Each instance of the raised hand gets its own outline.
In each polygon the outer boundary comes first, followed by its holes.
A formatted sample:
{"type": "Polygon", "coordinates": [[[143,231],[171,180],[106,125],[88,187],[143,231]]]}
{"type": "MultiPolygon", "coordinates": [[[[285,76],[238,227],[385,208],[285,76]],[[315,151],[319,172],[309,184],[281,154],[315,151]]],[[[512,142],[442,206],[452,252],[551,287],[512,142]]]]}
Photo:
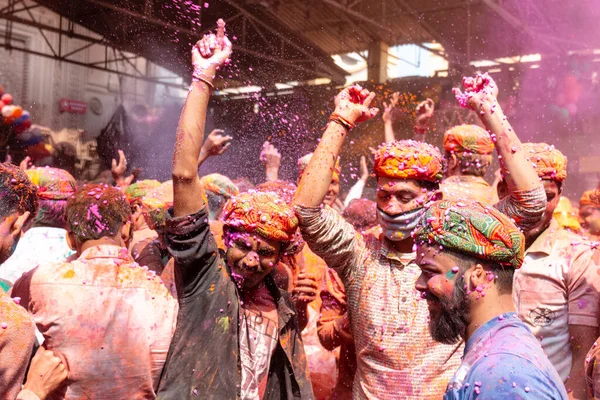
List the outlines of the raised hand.
{"type": "Polygon", "coordinates": [[[267,166],[267,168],[271,167],[275,167],[279,168],[281,159],[281,155],[276,147],[269,142],[270,141],[265,141],[262,148],[260,155],[260,161],[267,166]]]}
{"type": "Polygon", "coordinates": [[[454,88],[453,92],[458,102],[461,107],[469,108],[477,112],[482,113],[484,112],[483,108],[486,108],[493,112],[497,105],[498,88],[494,80],[486,73],[482,74],[478,74],[474,77],[463,77],[463,83],[464,93],[458,88],[454,88]]]}
{"type": "Polygon", "coordinates": [[[418,104],[416,108],[416,126],[426,126],[433,115],[435,108],[435,103],[429,98],[424,101],[418,104]]]}
{"type": "Polygon", "coordinates": [[[36,394],[40,399],[44,399],[61,385],[67,379],[68,375],[67,369],[60,358],[53,352],[42,347],[40,347],[33,358],[27,375],[27,379],[24,388],[36,394]]]}
{"type": "Polygon", "coordinates": [[[123,151],[122,150],[118,150],[119,159],[118,163],[115,159],[112,159],[111,171],[113,178],[113,180],[117,181],[124,176],[127,168],[127,160],[123,151]]]}
{"type": "Polygon", "coordinates": [[[225,23],[221,18],[217,22],[218,27],[217,34],[210,34],[206,35],[196,43],[192,50],[192,62],[194,70],[194,79],[207,80],[211,85],[217,70],[223,65],[228,64],[232,51],[232,45],[225,33],[225,23]]]}
{"type": "Polygon", "coordinates": [[[375,93],[370,92],[366,89],[364,89],[358,85],[355,85],[344,89],[335,97],[335,113],[347,120],[353,123],[358,123],[366,121],[374,117],[378,114],[379,110],[378,108],[370,108],[370,105],[375,97],[375,93]]]}
{"type": "Polygon", "coordinates": [[[117,185],[123,189],[131,184],[136,178],[136,174],[132,174],[126,177],[125,178],[125,173],[127,169],[127,160],[123,151],[122,150],[118,150],[119,159],[118,163],[115,159],[112,159],[111,171],[113,179],[117,185]]]}
{"type": "Polygon", "coordinates": [[[382,117],[383,121],[387,123],[392,122],[393,120],[393,111],[396,106],[397,106],[399,99],[399,92],[394,92],[391,97],[389,104],[387,102],[383,102],[384,110],[382,117]]]}

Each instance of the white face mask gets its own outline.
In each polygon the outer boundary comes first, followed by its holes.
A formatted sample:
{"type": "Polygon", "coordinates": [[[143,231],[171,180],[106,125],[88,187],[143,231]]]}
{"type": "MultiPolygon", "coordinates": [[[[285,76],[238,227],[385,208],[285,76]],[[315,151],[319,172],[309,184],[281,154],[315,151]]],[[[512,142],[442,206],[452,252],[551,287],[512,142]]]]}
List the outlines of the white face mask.
{"type": "Polygon", "coordinates": [[[397,215],[392,216],[379,208],[377,208],[377,216],[378,222],[381,227],[386,238],[392,241],[400,241],[410,237],[411,232],[415,229],[424,213],[425,209],[424,207],[420,207],[397,215]]]}

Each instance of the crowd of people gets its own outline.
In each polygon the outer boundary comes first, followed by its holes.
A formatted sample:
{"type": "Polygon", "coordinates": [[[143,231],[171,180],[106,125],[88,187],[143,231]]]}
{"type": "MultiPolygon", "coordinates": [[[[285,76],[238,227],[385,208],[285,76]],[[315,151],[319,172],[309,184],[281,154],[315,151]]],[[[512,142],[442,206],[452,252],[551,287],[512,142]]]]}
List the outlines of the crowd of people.
{"type": "MultiPolygon", "coordinates": [[[[122,151],[112,165],[113,183],[79,183],[66,171],[58,168],[0,163],[0,399],[476,399],[600,399],[600,374],[598,338],[599,279],[600,190],[589,190],[582,195],[577,212],[561,193],[567,174],[567,158],[550,143],[521,143],[497,101],[498,87],[487,73],[464,79],[462,90],[454,90],[458,103],[478,113],[482,124],[454,126],[444,133],[443,151],[422,140],[396,140],[391,117],[397,95],[383,109],[385,140],[374,152],[372,172],[362,157],[359,178],[342,202],[339,198],[341,168],[339,155],[349,131],[358,124],[377,117],[379,110],[371,106],[376,94],[356,85],[341,90],[315,152],[298,158],[298,184],[278,179],[281,152],[267,141],[260,156],[266,170],[266,182],[253,186],[247,179],[215,174],[199,176],[199,168],[207,159],[225,153],[234,140],[217,129],[204,137],[207,109],[216,73],[232,57],[232,46],[221,23],[216,34],[206,34],[192,49],[193,80],[177,127],[171,181],[141,180],[126,175],[126,159],[122,151]],[[361,197],[370,176],[377,180],[376,200],[361,197]],[[484,179],[496,152],[500,168],[492,185],[484,179]]],[[[428,99],[418,106],[415,134],[425,133],[435,105],[428,99]]]]}

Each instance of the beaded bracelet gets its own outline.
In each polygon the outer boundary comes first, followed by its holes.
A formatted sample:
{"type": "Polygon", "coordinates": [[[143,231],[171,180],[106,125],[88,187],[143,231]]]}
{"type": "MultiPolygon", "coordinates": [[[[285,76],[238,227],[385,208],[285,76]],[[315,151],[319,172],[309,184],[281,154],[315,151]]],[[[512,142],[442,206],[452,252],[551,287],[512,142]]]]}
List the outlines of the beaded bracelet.
{"type": "Polygon", "coordinates": [[[340,125],[346,129],[346,130],[350,130],[354,128],[355,124],[347,120],[338,114],[336,113],[332,113],[329,119],[329,121],[334,122],[340,125]]]}

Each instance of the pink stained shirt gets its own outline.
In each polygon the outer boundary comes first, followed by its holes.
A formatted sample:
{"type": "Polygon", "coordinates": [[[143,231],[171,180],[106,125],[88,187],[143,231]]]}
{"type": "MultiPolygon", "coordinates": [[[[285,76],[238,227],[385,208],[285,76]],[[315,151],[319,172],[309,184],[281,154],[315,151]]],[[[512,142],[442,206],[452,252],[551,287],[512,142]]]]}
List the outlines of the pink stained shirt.
{"type": "Polygon", "coordinates": [[[87,249],[75,261],[40,266],[26,274],[15,283],[11,295],[21,297],[21,304],[32,313],[34,321],[45,339],[45,346],[61,356],[66,361],[69,371],[69,384],[65,393],[56,394],[49,398],[82,399],[146,399],[155,397],[155,393],[176,324],[178,305],[159,277],[134,263],[126,248],[110,245],[102,245],[87,249]]]}

